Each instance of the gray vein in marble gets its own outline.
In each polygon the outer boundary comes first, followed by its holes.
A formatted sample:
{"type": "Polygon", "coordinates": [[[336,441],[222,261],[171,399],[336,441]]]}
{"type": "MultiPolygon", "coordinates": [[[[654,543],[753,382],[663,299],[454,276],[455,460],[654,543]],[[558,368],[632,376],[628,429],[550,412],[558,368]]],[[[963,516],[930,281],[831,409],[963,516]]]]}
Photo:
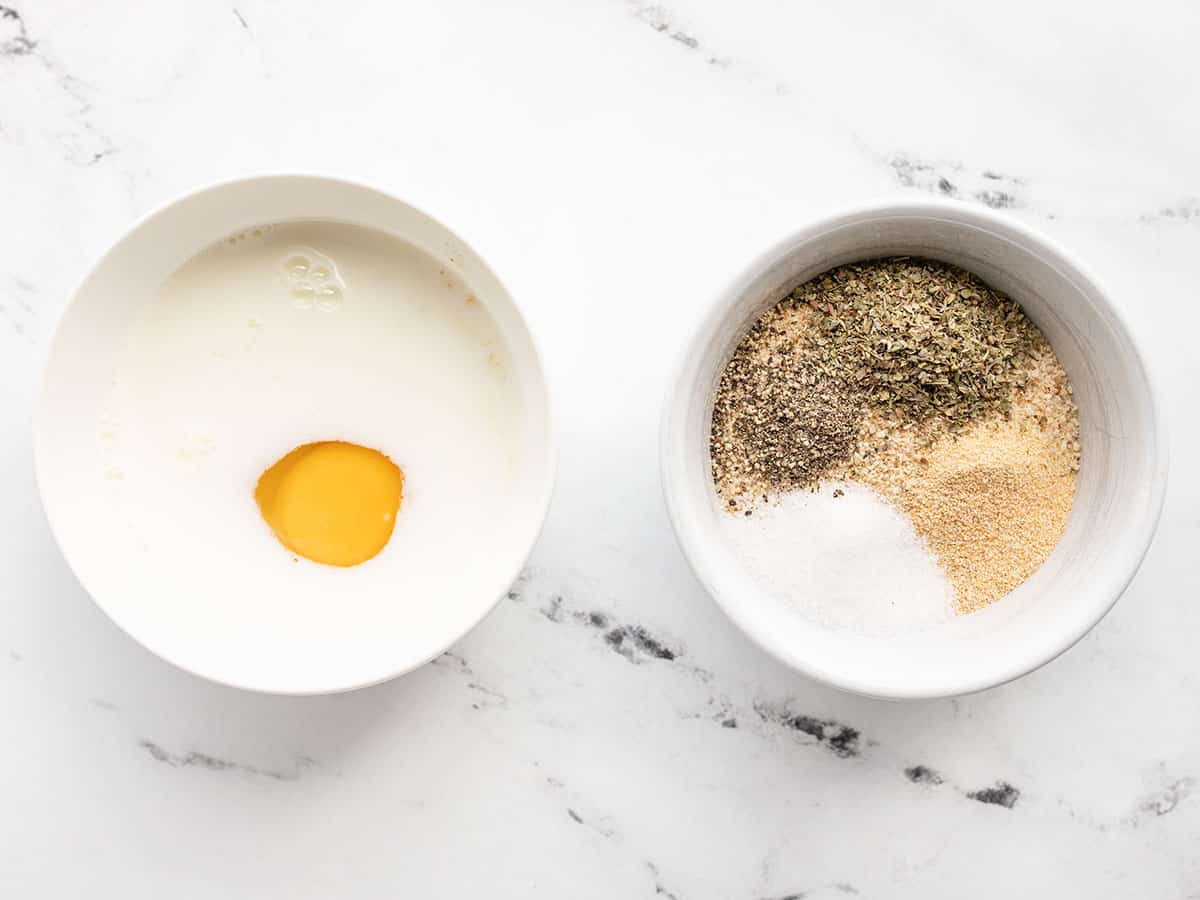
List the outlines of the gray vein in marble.
{"type": "MultiPolygon", "coordinates": [[[[658,639],[650,635],[640,626],[617,626],[606,632],[605,641],[613,650],[631,662],[637,664],[643,656],[669,661],[675,660],[679,652],[668,647],[658,639]]],[[[603,623],[603,617],[593,613],[588,620],[596,627],[606,627],[606,624],[598,624],[596,620],[603,623]]]]}
{"type": "Polygon", "coordinates": [[[236,7],[231,10],[244,30],[250,31],[250,28],[246,20],[241,12],[236,7]]]}
{"type": "Polygon", "coordinates": [[[56,57],[42,49],[41,41],[30,36],[22,16],[17,10],[7,6],[0,6],[0,59],[17,61],[21,58],[33,60],[40,64],[54,84],[73,106],[69,116],[74,128],[58,135],[68,161],[83,166],[93,165],[116,153],[118,148],[111,138],[91,121],[92,104],[89,98],[92,87],[67,72],[56,57]]]}
{"type": "MultiPolygon", "coordinates": [[[[636,624],[623,624],[616,621],[612,614],[597,610],[567,609],[562,595],[554,595],[539,612],[549,621],[556,624],[571,622],[596,631],[602,634],[605,645],[632,664],[637,665],[653,660],[673,662],[684,655],[683,649],[673,642],[653,634],[643,626],[636,624]]],[[[709,678],[711,673],[690,666],[693,671],[709,678]]]]}
{"type": "Polygon", "coordinates": [[[1156,818],[1169,814],[1177,808],[1180,803],[1190,795],[1195,785],[1194,779],[1186,777],[1174,780],[1162,791],[1148,797],[1139,804],[1138,811],[1145,815],[1156,818]]]}
{"type": "Polygon", "coordinates": [[[904,773],[908,780],[917,784],[939,785],[943,783],[943,778],[938,772],[924,765],[917,765],[905,769],[904,773]]]}
{"type": "MultiPolygon", "coordinates": [[[[610,816],[581,812],[578,803],[565,808],[566,815],[575,824],[593,831],[601,837],[618,845],[624,845],[624,838],[610,816]]],[[[667,887],[657,864],[651,859],[641,860],[652,878],[655,896],[668,898],[668,900],[683,900],[679,895],[667,887]]],[[[567,792],[567,788],[561,779],[551,776],[546,777],[547,784],[555,790],[561,792],[567,792]]]]}
{"type": "Polygon", "coordinates": [[[988,169],[980,171],[968,169],[964,164],[956,162],[938,162],[918,159],[906,154],[894,154],[884,159],[901,186],[947,197],[978,202],[994,209],[1026,208],[1025,179],[988,169]]]}
{"type": "Polygon", "coordinates": [[[1005,780],[997,780],[993,786],[977,789],[964,789],[954,785],[940,772],[927,766],[919,764],[903,769],[904,775],[912,783],[932,788],[947,784],[964,797],[988,805],[998,805],[1011,810],[1016,804],[1021,795],[1021,791],[1005,780]]]}
{"type": "Polygon", "coordinates": [[[115,712],[119,710],[118,706],[110,701],[97,697],[93,697],[88,700],[94,706],[108,712],[115,712]]]}
{"type": "Polygon", "coordinates": [[[502,693],[491,689],[477,682],[472,681],[467,684],[468,689],[480,695],[483,699],[472,704],[472,708],[477,709],[481,709],[487,707],[507,707],[509,702],[508,697],[502,693]]]}
{"type": "Polygon", "coordinates": [[[464,657],[451,651],[447,651],[432,661],[432,665],[444,668],[452,668],[469,674],[473,674],[464,657]]]}
{"type": "Polygon", "coordinates": [[[1021,791],[1005,781],[997,781],[994,786],[968,792],[964,795],[971,799],[986,804],[1002,806],[1007,809],[1012,809],[1020,797],[1021,791]]]}
{"type": "Polygon", "coordinates": [[[569,818],[577,824],[590,829],[605,838],[612,839],[617,837],[617,831],[608,821],[607,817],[600,817],[596,818],[586,817],[573,808],[569,807],[565,810],[569,818]]]}
{"type": "Polygon", "coordinates": [[[250,775],[259,776],[279,781],[294,781],[299,779],[305,770],[312,768],[316,764],[311,758],[304,755],[294,756],[295,769],[289,770],[265,769],[232,761],[195,751],[182,754],[172,754],[154,742],[144,738],[138,743],[154,760],[174,768],[186,768],[195,767],[213,771],[235,771],[250,775]]]}
{"type": "Polygon", "coordinates": [[[704,707],[700,710],[681,714],[682,719],[701,719],[717,723],[723,729],[735,730],[742,727],[741,722],[738,717],[738,709],[730,698],[719,692],[713,692],[705,700],[704,707]]]}
{"type": "Polygon", "coordinates": [[[1100,833],[1106,833],[1115,829],[1136,830],[1174,813],[1186,802],[1190,800],[1196,785],[1196,778],[1168,776],[1162,763],[1158,765],[1162,787],[1146,794],[1135,803],[1131,812],[1116,818],[1100,818],[1060,797],[1057,804],[1071,820],[1100,833]]]}
{"type": "MultiPolygon", "coordinates": [[[[863,755],[864,747],[878,747],[878,742],[863,737],[858,729],[834,719],[794,713],[788,703],[779,704],[760,700],[754,703],[753,708],[762,724],[811,738],[805,744],[824,748],[840,759],[852,760],[863,755]]],[[[948,783],[961,796],[984,804],[997,805],[1012,809],[1021,795],[1021,791],[1006,781],[1000,779],[992,786],[979,789],[967,789],[953,785],[943,774],[928,766],[918,764],[903,768],[903,774],[910,782],[932,788],[948,783]]],[[[732,713],[732,704],[724,697],[718,703],[720,711],[712,718],[724,727],[738,728],[738,724],[732,713]]]]}
{"type": "Polygon", "coordinates": [[[447,651],[432,661],[431,665],[453,672],[466,678],[465,688],[476,695],[477,699],[471,703],[471,707],[476,710],[498,707],[507,707],[510,699],[504,694],[481,683],[473,669],[464,657],[451,651],[447,651]]]}
{"type": "Polygon", "coordinates": [[[36,311],[28,299],[35,293],[34,285],[18,277],[12,277],[10,281],[10,289],[0,292],[0,316],[18,336],[34,341],[30,329],[37,316],[36,311]]]}
{"type": "Polygon", "coordinates": [[[633,11],[633,17],[688,50],[702,53],[707,64],[720,68],[729,68],[733,61],[729,58],[717,55],[708,50],[697,36],[677,25],[673,14],[660,5],[642,2],[642,0],[630,0],[629,4],[633,11]]]}
{"type": "Polygon", "coordinates": [[[33,53],[37,46],[36,42],[29,38],[23,18],[17,10],[6,6],[0,6],[0,56],[23,56],[33,53]]]}
{"type": "MultiPolygon", "coordinates": [[[[611,817],[600,813],[590,811],[584,808],[585,804],[580,802],[583,798],[571,796],[572,801],[565,809],[566,816],[576,824],[594,832],[604,839],[618,843],[622,843],[622,838],[611,817]]],[[[552,776],[546,776],[546,784],[556,792],[570,795],[562,779],[552,776]]]]}
{"type": "Polygon", "coordinates": [[[527,567],[519,573],[506,595],[508,600],[518,603],[524,602],[524,590],[526,585],[534,575],[533,569],[527,567]]]}
{"type": "Polygon", "coordinates": [[[1138,830],[1176,812],[1191,796],[1195,787],[1195,779],[1188,777],[1173,779],[1161,789],[1144,796],[1130,813],[1115,819],[1102,820],[1077,809],[1067,802],[1060,800],[1060,805],[1072,820],[1101,833],[1106,833],[1115,829],[1128,830],[1138,830]]]}
{"type": "Polygon", "coordinates": [[[761,86],[764,81],[769,82],[775,95],[788,96],[793,92],[788,83],[774,79],[746,61],[719,54],[691,31],[680,27],[675,16],[663,6],[641,0],[627,0],[627,6],[631,8],[634,20],[649,27],[675,44],[684,48],[709,67],[721,70],[735,70],[746,82],[761,86]]]}
{"type": "Polygon", "coordinates": [[[1193,197],[1184,197],[1176,203],[1162,208],[1152,213],[1146,213],[1139,217],[1139,221],[1148,224],[1154,224],[1166,222],[1175,223],[1184,223],[1200,225],[1200,199],[1193,197]]]}
{"type": "Polygon", "coordinates": [[[847,759],[859,756],[861,752],[861,733],[856,729],[832,719],[823,719],[807,715],[792,713],[785,704],[779,705],[759,701],[753,708],[763,722],[806,735],[814,739],[813,742],[826,748],[839,758],[847,759]]]}
{"type": "MultiPolygon", "coordinates": [[[[882,155],[863,147],[868,154],[888,167],[900,186],[930,194],[979,203],[996,210],[1031,209],[1027,179],[990,169],[974,169],[961,162],[925,159],[905,153],[882,155]]],[[[1187,195],[1174,202],[1140,215],[1137,220],[1143,224],[1179,224],[1200,225],[1200,197],[1187,195]]],[[[1059,215],[1044,211],[1045,219],[1056,220],[1059,215]]]]}
{"type": "Polygon", "coordinates": [[[838,882],[817,888],[792,892],[780,895],[769,895],[761,897],[760,900],[806,900],[806,898],[814,898],[822,893],[827,897],[830,893],[855,896],[860,894],[859,890],[853,885],[846,882],[838,882]]]}
{"type": "Polygon", "coordinates": [[[1133,812],[1121,819],[1119,824],[1131,828],[1139,828],[1144,824],[1171,814],[1177,810],[1181,804],[1190,798],[1196,786],[1196,780],[1191,777],[1169,777],[1163,774],[1164,787],[1152,792],[1138,802],[1133,812]]]}
{"type": "Polygon", "coordinates": [[[554,623],[561,623],[563,620],[562,606],[564,601],[562,595],[556,595],[550,599],[547,605],[543,607],[540,611],[545,618],[554,623]]]}
{"type": "Polygon", "coordinates": [[[653,878],[654,882],[655,895],[664,897],[668,900],[680,900],[679,896],[666,888],[661,878],[658,867],[652,861],[647,861],[646,865],[653,878]]]}

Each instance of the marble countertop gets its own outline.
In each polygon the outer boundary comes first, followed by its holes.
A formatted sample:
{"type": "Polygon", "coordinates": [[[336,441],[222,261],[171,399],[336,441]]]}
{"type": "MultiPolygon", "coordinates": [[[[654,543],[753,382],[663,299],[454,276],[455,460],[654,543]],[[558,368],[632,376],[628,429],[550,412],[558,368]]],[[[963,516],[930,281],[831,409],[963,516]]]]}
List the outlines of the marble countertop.
{"type": "Polygon", "coordinates": [[[1195,4],[1155,0],[1114,10],[1022,0],[991,8],[932,0],[797,4],[704,0],[382,4],[233,0],[229,3],[0,0],[0,472],[0,709],[0,895],[5,897],[244,898],[536,897],[782,900],[786,898],[1200,897],[1200,713],[1198,673],[1200,481],[1192,464],[1200,324],[1200,82],[1195,4]],[[527,570],[497,610],[450,653],[408,677],[350,695],[293,700],[235,692],[188,676],[132,644],[91,604],[54,548],[32,476],[28,420],[49,336],[76,280],[137,216],[200,182],[269,169],[330,171],[369,179],[432,211],[471,241],[506,279],[541,339],[558,404],[562,467],[550,520],[527,570]],[[841,694],[784,669],[748,643],[698,587],[673,541],[659,492],[656,455],[659,403],[678,344],[721,283],[767,243],[828,209],[893,193],[950,196],[1004,210],[1074,250],[1120,300],[1158,371],[1176,460],[1162,525],[1141,573],[1113,612],[1071,652],[1017,683],[958,700],[896,705],[841,694]]]}

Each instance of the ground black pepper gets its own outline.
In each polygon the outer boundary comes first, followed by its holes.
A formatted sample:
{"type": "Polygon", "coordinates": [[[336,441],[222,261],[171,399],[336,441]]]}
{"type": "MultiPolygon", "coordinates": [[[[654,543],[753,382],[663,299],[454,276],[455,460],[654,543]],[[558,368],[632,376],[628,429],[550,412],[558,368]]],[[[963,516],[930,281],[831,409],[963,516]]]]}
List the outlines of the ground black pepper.
{"type": "Polygon", "coordinates": [[[843,383],[820,374],[810,355],[762,319],[743,340],[723,372],[714,407],[710,449],[717,489],[731,500],[748,489],[780,491],[811,482],[834,463],[848,458],[857,438],[861,404],[853,399],[843,383]]]}

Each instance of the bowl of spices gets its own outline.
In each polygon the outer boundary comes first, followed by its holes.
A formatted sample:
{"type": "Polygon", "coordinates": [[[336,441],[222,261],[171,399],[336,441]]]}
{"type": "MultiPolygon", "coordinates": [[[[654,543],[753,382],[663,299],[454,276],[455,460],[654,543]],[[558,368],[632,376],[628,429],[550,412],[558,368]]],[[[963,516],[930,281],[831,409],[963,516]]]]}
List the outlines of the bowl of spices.
{"type": "Polygon", "coordinates": [[[1131,581],[1153,537],[1165,493],[1167,458],[1164,424],[1143,359],[1117,309],[1097,283],[1054,243],[1006,217],[951,202],[883,203],[843,213],[800,230],[753,261],[720,295],[691,340],[665,405],[661,453],[665,497],[682,548],[702,583],[737,625],[774,656],[812,677],[854,692],[897,699],[949,696],[985,689],[1030,672],[1070,647],[1103,617],[1131,581]]]}

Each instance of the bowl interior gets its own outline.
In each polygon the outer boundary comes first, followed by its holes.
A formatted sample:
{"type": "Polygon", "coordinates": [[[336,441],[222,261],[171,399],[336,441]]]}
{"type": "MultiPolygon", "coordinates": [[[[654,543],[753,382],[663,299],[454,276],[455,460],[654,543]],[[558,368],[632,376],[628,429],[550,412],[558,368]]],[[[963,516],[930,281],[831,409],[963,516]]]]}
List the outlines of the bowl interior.
{"type": "Polygon", "coordinates": [[[724,292],[693,340],[668,403],[664,421],[663,464],[667,498],[680,541],[699,577],[730,616],[772,654],[813,676],[851,690],[887,698],[943,696],[985,688],[1027,672],[1069,647],[1105,614],[1132,577],[1151,538],[1161,505],[1165,480],[1165,444],[1145,368],[1122,323],[1097,287],[1050,244],[1001,219],[954,205],[914,204],[854,212],[806,230],[764,256],[724,292]],[[924,630],[884,636],[831,629],[809,621],[761,594],[721,541],[707,444],[713,399],[721,370],[743,335],[763,311],[813,275],[845,263],[893,255],[918,255],[962,266],[1018,301],[1052,344],[1072,383],[1080,417],[1082,458],[1073,508],[1063,537],[1043,567],[1009,595],[985,609],[924,630]]]}
{"type": "MultiPolygon", "coordinates": [[[[144,220],[102,258],[80,287],[55,334],[35,422],[35,452],[39,483],[50,524],[69,563],[98,604],[130,635],[163,657],[195,673],[231,685],[274,692],[311,693],[349,689],[387,679],[428,661],[461,637],[491,609],[521,568],[540,530],[549,501],[553,474],[548,399],[540,362],[527,327],[503,284],[472,249],[437,221],[389,195],[359,184],[312,176],[270,176],[225,183],[186,196],[144,220]],[[167,276],[204,248],[229,235],[259,226],[299,220],[332,220],[382,231],[426,253],[467,287],[491,317],[509,353],[509,378],[515,381],[521,417],[510,500],[485,546],[464,547],[463,563],[438,574],[419,596],[396,596],[375,560],[345,571],[310,564],[308,593],[325,596],[325,602],[310,602],[287,585],[297,576],[198,551],[191,567],[158,565],[138,550],[137,523],[115,523],[98,418],[130,326],[167,276]]],[[[353,366],[353,360],[316,360],[313,364],[353,366]]],[[[255,516],[250,483],[244,492],[249,513],[255,516]]]]}

